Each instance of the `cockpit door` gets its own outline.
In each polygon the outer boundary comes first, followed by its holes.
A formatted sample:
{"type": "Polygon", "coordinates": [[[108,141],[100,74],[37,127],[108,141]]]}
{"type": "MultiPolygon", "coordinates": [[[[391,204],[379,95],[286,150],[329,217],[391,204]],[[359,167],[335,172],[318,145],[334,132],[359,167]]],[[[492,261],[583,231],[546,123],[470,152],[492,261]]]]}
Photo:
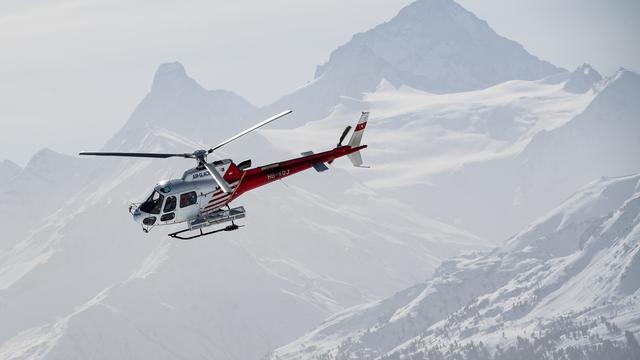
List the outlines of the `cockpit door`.
{"type": "Polygon", "coordinates": [[[163,213],[160,219],[162,222],[166,222],[174,220],[176,216],[175,212],[177,204],[177,201],[176,196],[168,196],[165,201],[163,209],[163,213]]]}

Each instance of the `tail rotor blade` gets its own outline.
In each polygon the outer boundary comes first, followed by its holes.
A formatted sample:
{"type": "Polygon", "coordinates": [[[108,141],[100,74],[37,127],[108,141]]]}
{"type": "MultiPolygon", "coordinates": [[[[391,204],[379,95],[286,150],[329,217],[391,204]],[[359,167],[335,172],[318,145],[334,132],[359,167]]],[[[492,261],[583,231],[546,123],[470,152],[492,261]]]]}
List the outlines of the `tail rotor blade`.
{"type": "Polygon", "coordinates": [[[351,126],[347,126],[340,137],[339,141],[336,147],[338,147],[342,146],[342,143],[348,133],[351,129],[351,126]]]}
{"type": "MultiPolygon", "coordinates": [[[[339,141],[336,146],[336,148],[338,148],[342,146],[342,143],[346,136],[349,132],[351,130],[351,126],[347,126],[344,130],[339,139],[339,141]]],[[[333,160],[331,160],[327,162],[330,164],[332,164],[333,160]]]]}

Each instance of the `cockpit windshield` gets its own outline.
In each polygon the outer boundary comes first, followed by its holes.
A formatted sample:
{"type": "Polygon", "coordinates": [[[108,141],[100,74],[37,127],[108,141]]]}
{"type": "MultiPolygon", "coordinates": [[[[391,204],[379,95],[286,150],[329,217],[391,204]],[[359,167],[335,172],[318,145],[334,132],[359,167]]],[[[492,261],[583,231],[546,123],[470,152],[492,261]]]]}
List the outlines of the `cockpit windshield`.
{"type": "Polygon", "coordinates": [[[154,190],[147,200],[140,205],[140,210],[147,213],[154,214],[159,214],[161,209],[164,198],[165,197],[154,190]]]}

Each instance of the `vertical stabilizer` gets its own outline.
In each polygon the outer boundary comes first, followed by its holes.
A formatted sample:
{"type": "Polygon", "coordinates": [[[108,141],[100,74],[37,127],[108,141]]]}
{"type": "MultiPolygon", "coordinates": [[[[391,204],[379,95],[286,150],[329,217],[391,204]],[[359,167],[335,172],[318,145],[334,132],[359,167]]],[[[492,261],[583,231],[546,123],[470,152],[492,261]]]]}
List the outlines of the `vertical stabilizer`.
{"type": "MultiPolygon", "coordinates": [[[[348,146],[352,147],[352,148],[360,146],[362,138],[369,116],[369,112],[363,112],[359,120],[349,141],[348,146]]],[[[362,167],[363,161],[359,150],[351,154],[347,155],[350,160],[354,166],[358,167],[362,167]]]]}
{"type": "Polygon", "coordinates": [[[367,123],[369,115],[369,112],[363,112],[359,120],[349,141],[348,145],[352,147],[360,146],[362,138],[363,133],[367,123]]]}

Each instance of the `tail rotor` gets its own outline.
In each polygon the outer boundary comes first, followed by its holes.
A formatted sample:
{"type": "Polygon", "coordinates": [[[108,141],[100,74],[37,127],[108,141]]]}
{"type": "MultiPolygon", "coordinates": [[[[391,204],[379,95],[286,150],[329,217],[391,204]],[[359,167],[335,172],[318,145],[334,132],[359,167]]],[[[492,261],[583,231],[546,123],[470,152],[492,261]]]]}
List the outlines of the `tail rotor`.
{"type": "MultiPolygon", "coordinates": [[[[369,112],[362,112],[361,116],[357,124],[347,145],[345,145],[354,148],[361,147],[361,142],[364,131],[366,127],[369,115],[369,112]]],[[[355,167],[364,167],[360,151],[355,152],[347,155],[350,160],[355,167]]],[[[351,126],[347,126],[342,133],[337,144],[336,148],[339,148],[343,146],[342,144],[348,134],[352,128],[351,126]]],[[[327,162],[330,164],[334,161],[333,160],[327,162]]]]}
{"type": "Polygon", "coordinates": [[[351,126],[347,126],[344,130],[341,136],[340,137],[339,141],[336,147],[337,148],[341,146],[343,141],[346,137],[347,133],[348,134],[352,127],[351,126]]]}

